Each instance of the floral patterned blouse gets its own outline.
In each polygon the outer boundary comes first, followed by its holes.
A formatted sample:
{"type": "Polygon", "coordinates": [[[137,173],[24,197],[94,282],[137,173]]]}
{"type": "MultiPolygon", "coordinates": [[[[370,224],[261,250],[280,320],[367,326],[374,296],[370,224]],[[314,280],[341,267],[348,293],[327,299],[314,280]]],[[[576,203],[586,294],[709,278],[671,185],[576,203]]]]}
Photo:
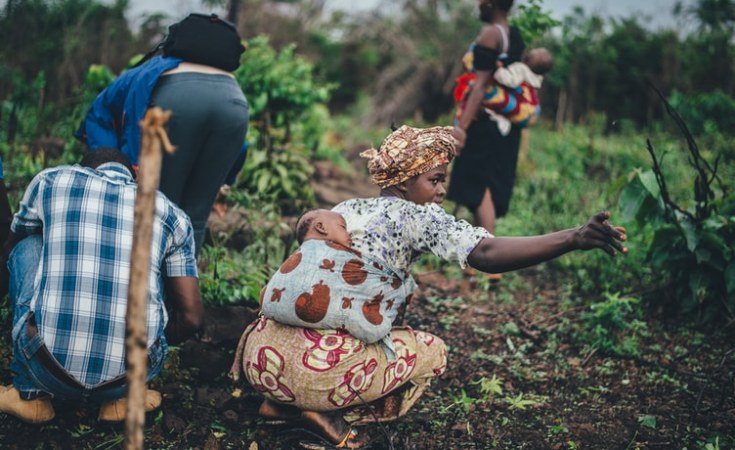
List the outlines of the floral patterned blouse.
{"type": "Polygon", "coordinates": [[[369,256],[381,259],[394,268],[409,271],[412,264],[424,253],[431,253],[445,260],[458,262],[462,268],[466,267],[468,256],[482,238],[493,238],[491,234],[483,228],[473,226],[464,220],[459,220],[445,211],[438,205],[433,203],[421,205],[395,197],[375,197],[364,199],[351,199],[336,205],[332,210],[343,215],[352,239],[353,248],[369,256]]]}

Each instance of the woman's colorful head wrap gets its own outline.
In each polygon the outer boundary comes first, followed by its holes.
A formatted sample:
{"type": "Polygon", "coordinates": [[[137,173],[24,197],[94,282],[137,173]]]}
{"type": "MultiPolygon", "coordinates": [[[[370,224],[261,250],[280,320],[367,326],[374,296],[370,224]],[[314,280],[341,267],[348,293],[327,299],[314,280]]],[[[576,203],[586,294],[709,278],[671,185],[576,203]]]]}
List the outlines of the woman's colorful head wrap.
{"type": "Polygon", "coordinates": [[[373,148],[364,151],[359,155],[368,160],[368,169],[372,182],[383,188],[393,186],[430,170],[438,166],[451,162],[455,155],[455,140],[452,135],[452,127],[415,128],[404,125],[389,135],[377,150],[373,148]]]}

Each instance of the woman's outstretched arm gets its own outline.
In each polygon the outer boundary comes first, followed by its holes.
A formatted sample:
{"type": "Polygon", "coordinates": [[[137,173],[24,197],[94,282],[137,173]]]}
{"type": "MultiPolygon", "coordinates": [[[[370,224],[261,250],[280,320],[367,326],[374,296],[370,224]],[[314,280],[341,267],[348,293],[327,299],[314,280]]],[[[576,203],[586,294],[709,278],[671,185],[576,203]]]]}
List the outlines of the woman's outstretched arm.
{"type": "Polygon", "coordinates": [[[569,229],[539,236],[519,237],[500,237],[483,239],[469,255],[468,262],[472,267],[487,273],[500,273],[531,266],[557,257],[574,250],[588,250],[598,248],[613,256],[618,252],[627,253],[627,248],[621,243],[627,239],[625,228],[611,225],[608,221],[610,212],[601,212],[592,217],[586,224],[578,228],[569,229]]]}

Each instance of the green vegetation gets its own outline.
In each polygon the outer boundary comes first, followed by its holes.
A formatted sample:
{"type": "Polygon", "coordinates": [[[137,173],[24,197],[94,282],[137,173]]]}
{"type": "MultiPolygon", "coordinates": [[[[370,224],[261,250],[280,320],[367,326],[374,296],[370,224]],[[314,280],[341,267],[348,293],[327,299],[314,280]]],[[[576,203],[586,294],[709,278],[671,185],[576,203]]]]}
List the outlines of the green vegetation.
{"type": "MultiPolygon", "coordinates": [[[[409,428],[448,436],[495,436],[481,448],[510,448],[505,430],[522,423],[559,448],[584,448],[584,431],[574,414],[601,414],[635,386],[690,401],[693,416],[718,410],[715,404],[700,409],[699,399],[732,382],[731,355],[710,344],[714,336],[731,333],[735,312],[735,148],[733,144],[735,75],[733,0],[697,0],[675,12],[698,28],[695,33],[646,29],[639,17],[604,19],[579,8],[557,26],[540,0],[521,1],[514,19],[530,46],[545,45],[555,53],[556,65],[542,92],[544,119],[528,132],[509,214],[498,222],[498,235],[527,235],[576,226],[601,209],[611,210],[613,223],[627,227],[629,255],[612,258],[602,252],[574,253],[525,272],[506,274],[500,286],[427,255],[419,262],[417,273],[439,273],[448,285],[461,286],[448,294],[434,286],[427,287],[419,306],[422,324],[444,336],[472,334],[472,347],[459,339],[449,352],[456,376],[427,396],[409,428]],[[541,415],[561,403],[554,418],[541,415]],[[651,317],[664,319],[669,326],[652,323],[651,317]],[[547,284],[528,285],[533,276],[547,284]],[[650,85],[661,90],[665,102],[650,85]]],[[[292,229],[295,216],[318,204],[311,183],[316,160],[327,160],[348,172],[357,151],[380,143],[392,122],[425,125],[449,123],[453,110],[451,87],[460,69],[458,61],[479,28],[474,2],[450,0],[394,1],[402,15],[323,14],[321,2],[290,1],[289,8],[270,8],[272,2],[227,2],[239,15],[248,47],[236,76],[252,107],[249,158],[226,202],[240,214],[237,228],[213,233],[199,260],[202,293],[208,305],[257,305],[261,287],[295,246],[292,229]]],[[[127,65],[159,39],[169,20],[160,16],[146,18],[136,35],[124,23],[125,0],[106,6],[92,0],[58,1],[7,1],[0,12],[0,148],[13,207],[30,179],[45,167],[77,161],[84,150],[72,136],[93,98],[127,65]]],[[[725,426],[677,422],[670,414],[638,408],[623,421],[632,428],[626,448],[644,448],[649,436],[684,436],[689,449],[732,448],[735,436],[716,432],[725,426]]],[[[214,436],[224,436],[236,427],[219,416],[207,425],[214,436]]],[[[174,359],[162,378],[166,382],[190,378],[174,359]]],[[[96,449],[119,446],[119,435],[96,439],[96,449]]],[[[82,439],[95,433],[84,424],[64,431],[82,439]]],[[[10,321],[8,301],[0,300],[0,319],[10,321]]],[[[9,361],[10,349],[5,340],[0,347],[0,360],[9,361]]],[[[186,400],[193,404],[196,389],[185,385],[186,400]]],[[[254,433],[248,424],[240,429],[246,441],[254,433]]]]}

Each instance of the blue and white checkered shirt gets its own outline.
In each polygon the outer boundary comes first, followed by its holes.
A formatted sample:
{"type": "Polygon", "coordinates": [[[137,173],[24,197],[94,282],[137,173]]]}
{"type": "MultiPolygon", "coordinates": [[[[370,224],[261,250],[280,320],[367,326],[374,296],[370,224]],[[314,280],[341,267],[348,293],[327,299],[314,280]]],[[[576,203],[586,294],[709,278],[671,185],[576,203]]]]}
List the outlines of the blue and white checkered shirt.
{"type": "MultiPolygon", "coordinates": [[[[43,250],[40,266],[34,281],[34,296],[29,309],[34,312],[39,332],[49,350],[66,370],[88,388],[121,375],[125,370],[125,321],[133,236],[134,201],[137,187],[128,169],[117,163],[106,163],[94,169],[77,166],[63,166],[42,171],[29,184],[11,229],[20,236],[43,233],[43,250]]],[[[164,304],[163,277],[197,277],[194,249],[193,229],[187,215],[159,192],[156,201],[156,218],[153,230],[147,311],[147,338],[149,347],[162,337],[168,318],[164,304]]]]}

